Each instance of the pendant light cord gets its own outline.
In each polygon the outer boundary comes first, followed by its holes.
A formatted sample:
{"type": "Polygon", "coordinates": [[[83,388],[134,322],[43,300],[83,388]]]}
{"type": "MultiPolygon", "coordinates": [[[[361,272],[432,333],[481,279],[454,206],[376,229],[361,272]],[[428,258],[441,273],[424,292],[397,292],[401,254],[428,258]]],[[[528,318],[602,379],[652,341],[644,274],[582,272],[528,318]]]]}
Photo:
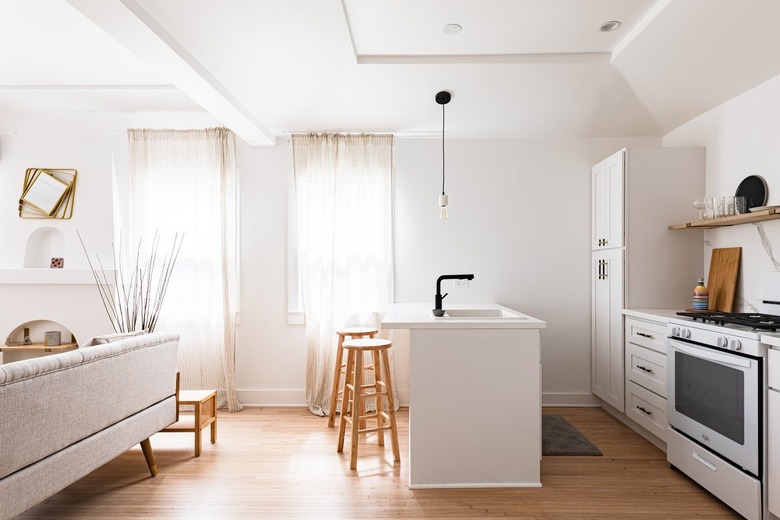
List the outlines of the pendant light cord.
{"type": "Polygon", "coordinates": [[[445,123],[445,106],[446,105],[442,104],[442,195],[445,195],[445,145],[444,141],[445,123]]]}

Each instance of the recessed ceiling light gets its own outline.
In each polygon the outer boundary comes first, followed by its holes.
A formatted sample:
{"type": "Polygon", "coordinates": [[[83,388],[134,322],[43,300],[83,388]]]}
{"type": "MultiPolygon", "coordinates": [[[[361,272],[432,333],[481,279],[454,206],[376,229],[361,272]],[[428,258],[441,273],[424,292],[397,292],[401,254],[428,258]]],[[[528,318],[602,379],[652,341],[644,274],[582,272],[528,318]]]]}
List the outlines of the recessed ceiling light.
{"type": "Polygon", "coordinates": [[[458,33],[462,31],[462,26],[458,24],[452,23],[443,26],[442,31],[444,34],[453,35],[458,33]]]}
{"type": "Polygon", "coordinates": [[[608,21],[603,23],[600,27],[600,31],[604,32],[608,32],[613,31],[618,29],[622,24],[620,21],[608,21]]]}

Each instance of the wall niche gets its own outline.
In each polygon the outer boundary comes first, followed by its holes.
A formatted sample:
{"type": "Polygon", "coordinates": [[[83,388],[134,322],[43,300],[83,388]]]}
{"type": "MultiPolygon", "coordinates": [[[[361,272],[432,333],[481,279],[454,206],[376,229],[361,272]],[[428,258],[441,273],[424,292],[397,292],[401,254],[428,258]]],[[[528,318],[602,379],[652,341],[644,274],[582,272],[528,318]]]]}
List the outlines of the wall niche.
{"type": "Polygon", "coordinates": [[[49,268],[51,265],[51,260],[56,257],[61,258],[65,256],[65,241],[64,234],[58,229],[51,227],[41,227],[30,234],[26,244],[24,262],[23,268],[49,268]]]}
{"type": "Polygon", "coordinates": [[[5,363],[44,356],[53,353],[76,349],[78,346],[77,341],[70,330],[62,324],[55,321],[42,319],[27,321],[17,326],[9,333],[0,349],[2,353],[1,361],[5,363]],[[59,344],[52,344],[45,340],[48,332],[59,332],[59,344]],[[30,344],[25,344],[25,332],[29,333],[30,344]]]}

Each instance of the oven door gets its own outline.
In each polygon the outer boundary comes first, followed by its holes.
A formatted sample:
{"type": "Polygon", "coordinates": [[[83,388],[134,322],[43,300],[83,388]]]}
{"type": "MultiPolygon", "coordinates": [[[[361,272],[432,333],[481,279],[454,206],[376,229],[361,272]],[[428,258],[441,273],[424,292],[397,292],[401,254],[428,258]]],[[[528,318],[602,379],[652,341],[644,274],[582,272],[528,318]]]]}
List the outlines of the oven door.
{"type": "Polygon", "coordinates": [[[667,344],[668,385],[667,418],[670,425],[687,436],[754,475],[760,477],[760,415],[759,385],[762,367],[759,359],[735,355],[728,352],[684,342],[670,337],[667,344]]]}

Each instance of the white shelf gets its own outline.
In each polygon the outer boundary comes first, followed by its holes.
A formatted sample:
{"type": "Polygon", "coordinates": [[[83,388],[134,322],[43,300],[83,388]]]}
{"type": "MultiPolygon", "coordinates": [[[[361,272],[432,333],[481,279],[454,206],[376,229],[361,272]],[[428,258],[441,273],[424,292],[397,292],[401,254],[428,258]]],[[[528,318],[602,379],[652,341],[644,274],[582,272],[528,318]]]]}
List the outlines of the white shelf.
{"type": "MultiPolygon", "coordinates": [[[[71,285],[95,285],[95,279],[93,273],[90,269],[70,269],[32,268],[19,268],[17,269],[0,269],[0,284],[13,285],[33,285],[48,284],[71,285]]],[[[105,274],[109,282],[112,283],[114,279],[114,270],[106,270],[105,274]]]]}

